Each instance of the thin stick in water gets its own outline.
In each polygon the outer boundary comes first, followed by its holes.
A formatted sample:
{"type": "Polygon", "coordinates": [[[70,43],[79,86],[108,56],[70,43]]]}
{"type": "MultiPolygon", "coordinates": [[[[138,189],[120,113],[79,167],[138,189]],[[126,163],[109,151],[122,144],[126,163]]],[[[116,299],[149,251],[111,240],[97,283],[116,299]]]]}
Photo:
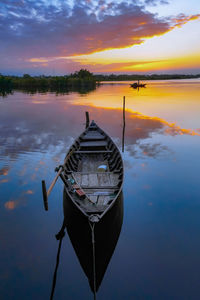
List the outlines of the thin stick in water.
{"type": "Polygon", "coordinates": [[[124,152],[124,145],[125,131],[125,95],[123,98],[123,123],[122,138],[122,152],[124,152]]]}

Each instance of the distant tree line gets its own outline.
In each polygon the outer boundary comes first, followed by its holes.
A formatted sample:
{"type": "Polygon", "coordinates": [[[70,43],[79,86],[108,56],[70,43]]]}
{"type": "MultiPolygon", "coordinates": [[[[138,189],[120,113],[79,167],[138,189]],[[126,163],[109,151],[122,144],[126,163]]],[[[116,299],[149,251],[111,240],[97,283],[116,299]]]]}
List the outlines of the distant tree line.
{"type": "Polygon", "coordinates": [[[3,97],[7,95],[8,94],[12,93],[12,80],[6,76],[4,76],[0,74],[0,96],[4,96],[3,97]]]}
{"type": "Polygon", "coordinates": [[[200,78],[200,74],[193,75],[187,74],[189,75],[173,74],[154,74],[148,75],[134,74],[130,75],[126,74],[122,74],[116,75],[118,74],[103,75],[99,74],[101,75],[94,75],[95,79],[98,81],[127,81],[146,80],[160,80],[179,79],[185,79],[196,78],[200,78]]]}
{"type": "Polygon", "coordinates": [[[76,72],[69,75],[59,76],[47,76],[43,75],[39,76],[32,76],[28,74],[24,74],[23,76],[5,76],[0,74],[0,95],[4,95],[6,93],[10,93],[13,89],[17,89],[22,90],[33,93],[38,92],[53,91],[62,93],[67,92],[76,91],[80,93],[87,93],[95,89],[99,82],[106,81],[121,81],[152,80],[182,79],[196,78],[200,78],[200,74],[195,75],[165,74],[160,75],[156,74],[147,75],[135,74],[130,75],[126,74],[122,74],[116,75],[117,74],[103,75],[95,75],[86,69],[82,69],[76,72]]]}
{"type": "Polygon", "coordinates": [[[39,76],[32,76],[28,74],[24,74],[22,77],[18,76],[6,76],[0,75],[0,90],[8,89],[16,89],[34,91],[80,91],[85,92],[96,89],[96,79],[92,73],[85,69],[81,69],[81,70],[69,75],[61,76],[47,76],[43,75],[39,76]]]}
{"type": "Polygon", "coordinates": [[[11,89],[12,87],[12,82],[11,78],[10,78],[6,76],[4,76],[0,74],[0,88],[3,89],[11,89]]]}

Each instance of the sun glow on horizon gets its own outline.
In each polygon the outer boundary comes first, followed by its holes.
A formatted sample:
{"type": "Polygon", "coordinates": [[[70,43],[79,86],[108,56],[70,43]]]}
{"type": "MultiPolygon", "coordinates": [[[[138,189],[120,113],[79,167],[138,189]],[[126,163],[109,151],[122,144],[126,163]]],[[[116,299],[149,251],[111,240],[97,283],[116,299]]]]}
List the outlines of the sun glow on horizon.
{"type": "Polygon", "coordinates": [[[35,65],[35,67],[42,66],[46,67],[57,66],[62,69],[74,64],[78,67],[84,67],[89,69],[93,72],[99,73],[108,72],[165,72],[169,72],[174,70],[174,72],[183,71],[190,72],[192,68],[194,71],[199,72],[200,68],[200,47],[200,41],[197,37],[200,33],[199,19],[198,21],[196,16],[192,21],[180,27],[178,27],[160,36],[155,36],[150,38],[146,38],[142,44],[131,46],[121,49],[114,49],[106,50],[85,55],[62,56],[54,57],[46,57],[32,58],[26,61],[35,65]],[[191,30],[196,27],[196,32],[191,30]],[[180,39],[176,39],[178,35],[180,39]]]}
{"type": "Polygon", "coordinates": [[[82,68],[86,68],[95,73],[132,72],[159,72],[168,71],[173,72],[189,70],[193,73],[200,72],[199,54],[200,50],[200,17],[198,5],[194,5],[196,0],[190,0],[191,6],[184,0],[180,4],[180,0],[174,0],[172,4],[167,1],[143,0],[136,2],[125,0],[119,0],[115,2],[103,1],[104,5],[92,0],[83,2],[82,4],[72,1],[69,7],[67,3],[63,4],[61,0],[53,1],[51,5],[45,0],[41,0],[39,5],[30,0],[25,8],[24,4],[19,6],[14,3],[6,2],[0,8],[5,31],[1,33],[2,48],[0,52],[1,60],[1,73],[5,70],[16,70],[29,73],[31,69],[36,74],[48,74],[53,71],[60,75],[71,73],[82,68]],[[10,15],[11,7],[15,13],[10,15]],[[43,10],[40,9],[43,3],[43,10]],[[28,22],[29,18],[33,21],[28,22]]]}
{"type": "Polygon", "coordinates": [[[160,36],[146,38],[142,44],[128,47],[121,49],[112,49],[94,53],[94,54],[74,56],[67,59],[70,59],[81,64],[87,65],[98,72],[98,69],[103,70],[103,66],[108,67],[107,71],[114,72],[118,71],[131,72],[142,72],[170,70],[185,69],[200,69],[200,46],[200,41],[198,37],[200,33],[199,19],[198,21],[196,16],[193,20],[182,27],[177,27],[171,31],[160,36]],[[196,27],[196,31],[191,30],[196,27]],[[178,34],[180,39],[176,39],[178,34]]]}

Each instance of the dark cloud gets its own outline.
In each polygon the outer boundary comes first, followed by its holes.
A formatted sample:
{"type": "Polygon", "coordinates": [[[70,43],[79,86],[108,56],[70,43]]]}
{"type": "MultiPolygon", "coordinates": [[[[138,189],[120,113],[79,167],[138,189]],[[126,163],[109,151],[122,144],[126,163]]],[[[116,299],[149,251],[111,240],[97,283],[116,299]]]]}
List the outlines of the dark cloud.
{"type": "Polygon", "coordinates": [[[149,157],[156,158],[161,155],[166,154],[168,154],[170,151],[168,147],[160,144],[161,143],[149,144],[151,143],[148,143],[144,144],[140,144],[139,147],[142,152],[142,154],[149,157]]]}
{"type": "Polygon", "coordinates": [[[148,5],[157,6],[158,4],[165,5],[169,4],[169,1],[165,0],[145,0],[145,4],[148,5]]]}
{"type": "MultiPolygon", "coordinates": [[[[172,29],[176,26],[181,25],[195,16],[187,17],[182,15],[177,18],[160,18],[156,15],[145,10],[145,6],[136,1],[134,3],[129,1],[111,2],[113,1],[84,1],[78,0],[71,4],[68,2],[59,0],[53,1],[38,0],[36,1],[26,0],[17,1],[5,0],[0,2],[0,58],[4,65],[10,63],[18,65],[22,65],[24,61],[34,57],[44,57],[48,58],[66,56],[72,56],[80,54],[86,54],[113,48],[121,48],[142,43],[146,37],[150,37],[163,34],[172,29]]],[[[145,0],[152,4],[158,2],[154,0],[145,0]]]]}

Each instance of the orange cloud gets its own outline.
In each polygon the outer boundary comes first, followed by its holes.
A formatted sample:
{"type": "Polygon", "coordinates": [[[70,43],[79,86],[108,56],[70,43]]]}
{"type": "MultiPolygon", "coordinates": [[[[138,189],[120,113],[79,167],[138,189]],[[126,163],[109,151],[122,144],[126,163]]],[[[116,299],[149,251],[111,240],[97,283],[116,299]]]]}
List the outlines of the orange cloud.
{"type": "Polygon", "coordinates": [[[28,62],[39,63],[44,63],[48,62],[48,59],[44,58],[32,58],[27,60],[28,62]]]}
{"type": "Polygon", "coordinates": [[[188,22],[194,20],[198,20],[200,18],[200,14],[193,15],[187,16],[184,15],[184,14],[180,14],[182,15],[178,15],[180,16],[172,20],[175,22],[174,28],[175,27],[180,27],[187,23],[188,22]]]}
{"type": "MultiPolygon", "coordinates": [[[[147,13],[141,12],[140,16],[136,16],[135,13],[130,11],[120,15],[111,16],[107,16],[103,22],[100,22],[88,31],[89,37],[81,33],[80,39],[84,39],[83,40],[82,46],[77,49],[70,54],[70,56],[75,56],[83,54],[91,54],[102,51],[116,49],[120,49],[129,47],[143,43],[145,39],[163,35],[168,32],[173,30],[174,28],[182,26],[190,21],[196,20],[200,18],[200,14],[193,15],[187,16],[182,14],[177,17],[172,19],[168,18],[168,21],[160,19],[156,20],[154,15],[147,13]]],[[[64,50],[63,48],[63,53],[68,53],[64,50]]]]}

